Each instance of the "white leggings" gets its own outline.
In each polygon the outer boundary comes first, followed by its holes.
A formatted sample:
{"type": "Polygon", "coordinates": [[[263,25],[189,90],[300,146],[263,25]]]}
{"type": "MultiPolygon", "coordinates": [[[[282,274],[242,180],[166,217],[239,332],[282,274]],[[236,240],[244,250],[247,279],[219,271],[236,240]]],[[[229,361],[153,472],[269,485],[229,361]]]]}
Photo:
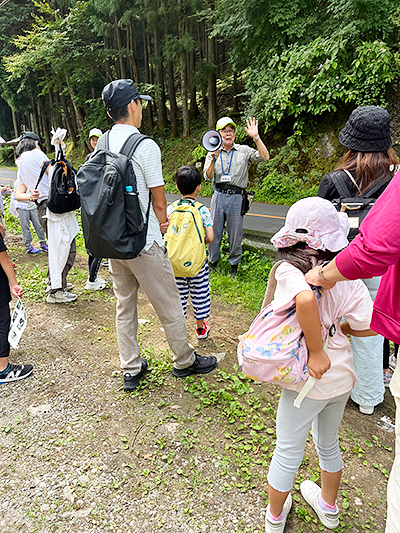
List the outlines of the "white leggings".
{"type": "Polygon", "coordinates": [[[268,482],[274,489],[280,492],[286,492],[292,489],[294,477],[303,459],[305,446],[311,426],[313,439],[319,458],[320,468],[326,472],[333,473],[340,471],[343,467],[338,441],[337,433],[350,392],[337,397],[325,400],[316,400],[305,397],[300,408],[294,407],[293,402],[298,393],[287,389],[283,389],[279,403],[276,420],[277,434],[277,440],[268,475],[268,482]]]}

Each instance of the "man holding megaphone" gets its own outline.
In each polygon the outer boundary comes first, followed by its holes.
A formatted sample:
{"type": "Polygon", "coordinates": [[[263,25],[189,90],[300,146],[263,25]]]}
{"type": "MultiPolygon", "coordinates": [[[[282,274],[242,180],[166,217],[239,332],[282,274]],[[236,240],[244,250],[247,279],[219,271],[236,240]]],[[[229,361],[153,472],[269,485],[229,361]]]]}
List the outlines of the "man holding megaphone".
{"type": "Polygon", "coordinates": [[[231,276],[235,276],[241,259],[243,231],[243,218],[246,210],[243,206],[247,200],[246,189],[248,185],[248,162],[255,162],[268,161],[269,153],[258,132],[258,121],[253,117],[246,120],[247,126],[244,131],[255,141],[257,150],[246,145],[235,144],[235,136],[236,124],[228,117],[223,117],[216,123],[216,131],[222,136],[222,143],[217,141],[219,136],[207,131],[203,139],[203,144],[209,151],[206,158],[204,176],[210,182],[214,177],[215,189],[211,201],[211,213],[214,224],[214,241],[208,245],[210,269],[215,269],[220,258],[220,249],[225,221],[230,245],[229,262],[231,266],[231,276]],[[218,146],[218,150],[211,151],[214,146],[218,146]]]}

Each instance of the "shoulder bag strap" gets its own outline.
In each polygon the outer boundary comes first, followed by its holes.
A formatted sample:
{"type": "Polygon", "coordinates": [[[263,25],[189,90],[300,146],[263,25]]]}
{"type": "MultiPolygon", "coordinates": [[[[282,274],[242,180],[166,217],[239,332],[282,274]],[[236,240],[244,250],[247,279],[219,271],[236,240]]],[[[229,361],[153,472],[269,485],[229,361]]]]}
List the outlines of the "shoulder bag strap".
{"type": "Polygon", "coordinates": [[[51,165],[52,161],[45,161],[41,169],[41,171],[37,182],[35,186],[35,190],[37,190],[40,183],[45,173],[47,168],[51,165]]]}
{"type": "Polygon", "coordinates": [[[266,290],[264,298],[262,305],[261,310],[265,308],[273,299],[276,288],[277,283],[276,281],[275,274],[277,267],[284,261],[282,260],[281,260],[276,263],[275,263],[270,272],[269,276],[266,290]]]}
{"type": "MultiPolygon", "coordinates": [[[[353,192],[343,177],[340,171],[333,175],[332,179],[335,186],[341,198],[349,198],[354,196],[353,192]]],[[[345,173],[349,176],[359,191],[359,188],[352,175],[346,169],[345,173]]]]}

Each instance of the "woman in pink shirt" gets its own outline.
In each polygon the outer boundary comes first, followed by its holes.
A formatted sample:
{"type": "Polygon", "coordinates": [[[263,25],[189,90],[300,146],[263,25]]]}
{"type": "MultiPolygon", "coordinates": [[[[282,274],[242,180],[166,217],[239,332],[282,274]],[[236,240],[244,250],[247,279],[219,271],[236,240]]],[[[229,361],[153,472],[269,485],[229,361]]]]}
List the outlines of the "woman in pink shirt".
{"type": "MultiPolygon", "coordinates": [[[[331,288],[339,281],[378,276],[382,278],[374,304],[370,328],[394,342],[400,344],[400,182],[400,172],[399,170],[361,225],[359,235],[335,259],[325,266],[317,266],[306,274],[306,280],[310,285],[319,286],[325,289],[331,288]]],[[[389,479],[387,495],[388,507],[386,533],[398,533],[400,521],[400,371],[397,365],[391,381],[390,388],[396,403],[396,455],[389,479]]]]}

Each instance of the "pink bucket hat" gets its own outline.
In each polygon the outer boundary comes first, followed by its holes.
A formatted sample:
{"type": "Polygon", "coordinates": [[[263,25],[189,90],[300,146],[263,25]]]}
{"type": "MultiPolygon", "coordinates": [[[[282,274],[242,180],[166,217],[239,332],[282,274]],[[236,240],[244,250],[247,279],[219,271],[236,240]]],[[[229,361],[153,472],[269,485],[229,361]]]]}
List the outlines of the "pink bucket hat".
{"type": "Polygon", "coordinates": [[[284,227],[270,239],[272,243],[276,248],[283,248],[292,246],[298,242],[305,242],[311,248],[317,250],[321,249],[336,252],[344,248],[348,243],[347,237],[349,230],[349,222],[346,213],[337,212],[332,203],[327,200],[317,197],[310,197],[298,201],[288,211],[284,227]],[[298,229],[307,231],[307,233],[297,232],[298,229]]]}

